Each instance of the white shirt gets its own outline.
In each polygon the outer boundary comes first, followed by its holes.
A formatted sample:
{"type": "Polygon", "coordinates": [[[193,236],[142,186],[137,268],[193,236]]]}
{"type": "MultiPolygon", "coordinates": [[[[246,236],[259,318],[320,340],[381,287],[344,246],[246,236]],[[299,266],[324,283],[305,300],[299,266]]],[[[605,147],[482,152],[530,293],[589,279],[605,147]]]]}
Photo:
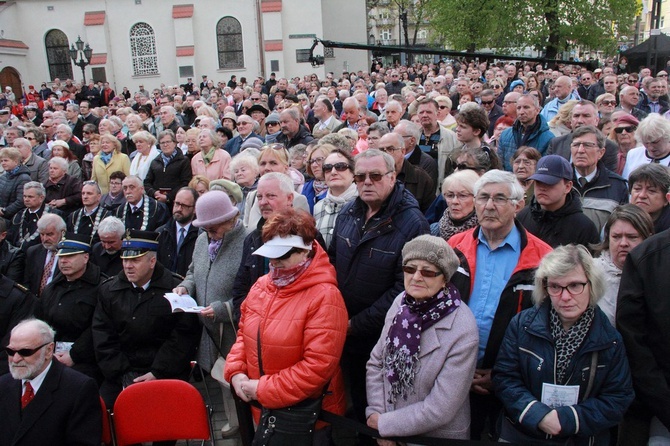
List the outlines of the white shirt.
{"type": "MultiPolygon", "coordinates": [[[[625,166],[621,175],[627,180],[633,170],[645,164],[652,163],[653,159],[648,157],[645,147],[641,146],[632,149],[627,153],[625,166]]],[[[669,155],[659,160],[659,164],[666,166],[670,166],[670,155],[669,155]]]]}
{"type": "Polygon", "coordinates": [[[25,392],[25,386],[26,382],[30,382],[33,389],[34,394],[36,395],[44,380],[52,364],[53,359],[49,363],[47,367],[38,375],[34,378],[30,380],[22,380],[22,396],[25,392]]]}

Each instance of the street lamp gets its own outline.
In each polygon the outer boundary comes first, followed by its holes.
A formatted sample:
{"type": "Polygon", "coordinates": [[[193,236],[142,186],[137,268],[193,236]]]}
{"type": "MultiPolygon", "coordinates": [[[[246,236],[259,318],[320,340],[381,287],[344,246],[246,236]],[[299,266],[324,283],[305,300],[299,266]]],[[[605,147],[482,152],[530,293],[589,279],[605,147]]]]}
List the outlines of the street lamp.
{"type": "Polygon", "coordinates": [[[83,81],[86,85],[85,71],[85,67],[89,65],[92,55],[92,50],[87,42],[84,48],[84,44],[79,35],[77,40],[71,47],[69,51],[71,58],[76,66],[80,67],[82,71],[83,81]]]}

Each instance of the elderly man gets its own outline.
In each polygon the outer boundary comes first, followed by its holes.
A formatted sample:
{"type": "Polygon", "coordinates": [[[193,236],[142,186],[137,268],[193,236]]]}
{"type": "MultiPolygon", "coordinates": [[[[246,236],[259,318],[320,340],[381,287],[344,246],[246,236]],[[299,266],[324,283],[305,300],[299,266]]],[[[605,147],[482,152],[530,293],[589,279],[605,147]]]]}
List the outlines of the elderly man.
{"type": "Polygon", "coordinates": [[[258,138],[263,140],[263,137],[253,131],[255,123],[256,123],[253,118],[247,115],[240,115],[237,119],[237,127],[238,135],[229,140],[226,144],[224,148],[231,156],[231,157],[237,155],[240,151],[242,145],[248,138],[258,138]]]}
{"type": "Polygon", "coordinates": [[[5,444],[26,445],[48,444],[55,446],[80,445],[100,446],[102,433],[102,415],[97,386],[94,380],[65,366],[54,358],[54,330],[45,322],[35,319],[28,319],[21,322],[12,329],[7,352],[12,355],[8,358],[10,373],[0,377],[0,417],[4,420],[0,424],[0,438],[5,444]]]}
{"type": "Polygon", "coordinates": [[[156,126],[156,132],[157,134],[165,130],[171,130],[175,135],[179,127],[179,124],[176,118],[177,113],[175,108],[169,105],[165,105],[160,108],[160,120],[159,125],[156,126]]]}
{"type": "Polygon", "coordinates": [[[292,107],[284,110],[280,113],[280,121],[281,133],[277,138],[277,142],[284,144],[287,149],[289,149],[298,144],[305,144],[305,145],[314,140],[314,138],[305,127],[300,124],[300,115],[299,111],[292,107]]]}
{"type": "Polygon", "coordinates": [[[126,200],[126,204],[117,208],[114,215],[123,222],[127,229],[136,229],[142,231],[152,231],[164,224],[170,216],[165,205],[151,197],[146,196],[143,182],[139,177],[131,175],[122,180],[123,193],[126,200]]]}
{"type": "MultiPolygon", "coordinates": [[[[596,244],[600,241],[598,230],[595,225],[583,212],[579,193],[573,187],[573,168],[566,159],[558,155],[549,155],[539,160],[535,173],[529,179],[534,180],[534,195],[531,199],[530,205],[521,210],[517,217],[527,230],[554,248],[572,243],[585,245],[596,244]]],[[[588,142],[584,140],[581,144],[588,142]]]]}
{"type": "Polygon", "coordinates": [[[502,107],[503,115],[507,116],[513,119],[517,119],[517,110],[516,108],[518,100],[522,95],[518,92],[510,92],[505,95],[502,103],[502,107]]]}
{"type": "Polygon", "coordinates": [[[55,134],[57,139],[64,141],[68,144],[69,150],[77,157],[80,164],[82,163],[83,158],[86,154],[86,148],[82,145],[76,142],[73,138],[73,134],[71,128],[66,124],[59,124],[56,128],[55,134]]]}
{"type": "Polygon", "coordinates": [[[101,284],[98,296],[98,303],[93,316],[92,332],[97,362],[104,376],[100,393],[108,407],[113,407],[114,402],[123,388],[134,383],[160,379],[188,379],[190,368],[190,360],[194,357],[199,340],[201,330],[197,315],[186,313],[172,313],[171,306],[164,294],[171,291],[180,283],[180,279],[157,262],[156,251],[158,247],[157,233],[132,230],[122,246],[123,270],[117,275],[101,284]]]}
{"type": "Polygon", "coordinates": [[[45,183],[48,179],[48,164],[45,159],[33,153],[31,142],[25,138],[16,138],[14,141],[13,146],[18,149],[21,155],[23,165],[28,168],[31,180],[40,182],[41,183],[45,183]]]}
{"type": "Polygon", "coordinates": [[[314,126],[312,133],[317,138],[319,138],[333,132],[333,130],[342,124],[333,114],[333,106],[329,99],[325,96],[319,96],[315,102],[312,108],[315,117],[318,121],[314,126]]]}
{"type": "Polygon", "coordinates": [[[584,214],[594,222],[599,231],[603,228],[612,211],[619,205],[627,203],[629,191],[626,182],[623,178],[607,168],[603,161],[606,150],[605,145],[606,138],[597,128],[591,125],[584,125],[572,131],[571,154],[572,164],[574,168],[573,186],[578,192],[581,198],[584,214]]]}
{"type": "MultiPolygon", "coordinates": [[[[574,132],[579,128],[585,126],[590,126],[597,127],[599,122],[599,117],[596,105],[592,102],[586,100],[582,100],[575,105],[570,116],[571,124],[571,133],[554,138],[549,142],[546,154],[558,154],[571,161],[571,146],[574,132]]],[[[602,158],[604,164],[610,171],[615,171],[618,163],[618,154],[619,150],[617,145],[613,140],[605,139],[605,152],[602,158]]]]}
{"type": "Polygon", "coordinates": [[[445,170],[449,159],[455,148],[461,145],[458,141],[455,133],[441,126],[438,121],[438,113],[439,105],[434,99],[424,99],[418,103],[417,111],[422,129],[422,133],[418,144],[420,149],[437,161],[438,173],[436,188],[439,192],[443,179],[451,173],[445,170]]]}
{"type": "Polygon", "coordinates": [[[56,342],[55,357],[61,363],[93,378],[100,383],[101,377],[100,371],[96,363],[91,333],[91,322],[98,298],[98,286],[108,277],[101,273],[98,266],[88,261],[91,248],[87,235],[67,233],[59,243],[57,255],[60,272],[44,290],[37,303],[35,315],[51,325],[56,331],[56,342]]]}
{"type": "Polygon", "coordinates": [[[122,221],[117,218],[112,216],[108,216],[101,221],[98,230],[98,236],[101,240],[93,245],[90,258],[92,263],[98,265],[103,273],[110,277],[119,273],[122,269],[122,262],[120,257],[123,237],[126,232],[126,229],[122,221]]]}
{"type": "Polygon", "coordinates": [[[403,114],[403,105],[399,102],[395,100],[390,100],[386,106],[384,115],[383,119],[380,119],[380,122],[385,122],[391,131],[392,131],[402,118],[403,114]]]}
{"type": "Polygon", "coordinates": [[[476,319],[479,331],[479,349],[477,367],[471,388],[471,438],[479,440],[488,418],[494,426],[497,421],[501,405],[492,393],[491,372],[508,324],[516,313],[532,306],[531,296],[534,285],[534,274],[543,256],[551,250],[548,245],[526,231],[514,217],[524,206],[524,190],[511,172],[493,170],[484,174],[474,185],[475,209],[479,222],[477,227],[451,237],[448,243],[456,250],[462,266],[452,279],[465,303],[471,308],[476,319]]]}
{"type": "Polygon", "coordinates": [[[62,217],[61,212],[45,203],[46,193],[44,186],[40,183],[35,181],[27,182],[23,187],[23,199],[25,208],[15,214],[12,220],[12,226],[9,233],[9,241],[15,246],[20,248],[25,254],[30,247],[40,243],[39,232],[38,233],[37,223],[44,213],[54,213],[62,217]]]}
{"type": "Polygon", "coordinates": [[[361,116],[366,114],[362,110],[362,108],[356,99],[352,97],[347,97],[343,102],[343,111],[346,118],[345,122],[344,122],[333,130],[333,133],[336,133],[340,130],[344,128],[349,128],[354,130],[358,130],[358,122],[361,116]]]}
{"type": "Polygon", "coordinates": [[[26,264],[22,283],[28,287],[33,294],[39,297],[42,291],[52,280],[59,271],[57,263],[56,252],[58,243],[65,232],[66,228],[65,222],[60,216],[50,213],[46,213],[37,221],[37,227],[40,238],[40,244],[30,247],[26,252],[26,264]]]}
{"type": "Polygon", "coordinates": [[[198,228],[191,224],[195,217],[195,206],[198,196],[197,190],[187,187],[183,187],[176,193],[173,207],[172,216],[165,225],[158,229],[159,234],[158,243],[159,241],[158,261],[171,271],[185,277],[192,259],[196,240],[199,233],[198,228]]]}
{"type": "Polygon", "coordinates": [[[508,171],[512,171],[511,159],[515,151],[522,146],[529,146],[537,149],[541,154],[545,153],[551,140],[554,136],[550,130],[546,120],[540,112],[540,107],[536,96],[526,94],[520,97],[517,101],[516,107],[517,111],[517,117],[513,126],[504,130],[501,135],[498,149],[499,155],[503,162],[504,169],[508,171]]]}
{"type": "Polygon", "coordinates": [[[339,287],[343,295],[349,316],[349,331],[342,358],[343,371],[349,376],[350,392],[357,418],[364,421],[366,404],[365,391],[365,367],[371,351],[380,335],[385,316],[393,300],[403,288],[403,277],[401,269],[401,250],[405,243],[415,237],[429,232],[428,223],[422,214],[415,199],[403,185],[396,181],[395,160],[390,154],[374,149],[369,149],[356,157],[354,175],[359,197],[345,205],[338,217],[333,232],[329,255],[336,270],[339,287]]]}
{"type": "Polygon", "coordinates": [[[644,90],[646,94],[638,104],[638,108],[647,113],[657,113],[663,115],[670,109],[670,105],[667,100],[662,98],[663,92],[663,85],[664,79],[658,78],[651,78],[651,77],[644,81],[644,90]]]}
{"type": "Polygon", "coordinates": [[[638,105],[640,98],[640,91],[635,87],[630,85],[623,88],[619,93],[619,106],[616,110],[622,110],[634,116],[641,121],[649,114],[638,107],[638,105]]]}
{"type": "Polygon", "coordinates": [[[426,153],[422,151],[418,145],[422,132],[421,126],[409,120],[401,120],[395,128],[393,132],[401,135],[405,144],[405,158],[412,164],[420,168],[429,175],[434,185],[437,183],[438,172],[436,160],[426,153]]]}
{"type": "Polygon", "coordinates": [[[381,137],[378,146],[378,150],[387,153],[393,157],[397,181],[401,182],[417,201],[422,212],[425,212],[431,204],[435,197],[434,187],[429,175],[420,168],[413,165],[405,160],[405,145],[403,136],[398,133],[389,133],[381,137]]]}
{"type": "Polygon", "coordinates": [[[67,230],[72,233],[88,236],[88,242],[92,245],[99,241],[97,232],[101,221],[110,214],[110,211],[100,206],[101,196],[102,198],[101,190],[97,183],[91,181],[87,181],[82,184],[81,191],[81,199],[83,207],[70,214],[67,219],[67,230]]]}
{"type": "Polygon", "coordinates": [[[570,77],[566,76],[559,76],[553,84],[553,91],[555,98],[548,102],[541,111],[541,115],[547,123],[558,113],[559,108],[569,100],[572,99],[578,99],[578,96],[573,91],[572,81],[570,77]]]}
{"type": "MultiPolygon", "coordinates": [[[[71,103],[66,106],[65,111],[65,115],[73,135],[80,139],[83,139],[83,129],[84,125],[88,123],[81,118],[79,114],[80,112],[80,108],[78,104],[71,103]]],[[[97,128],[97,124],[95,124],[97,128]]]]}

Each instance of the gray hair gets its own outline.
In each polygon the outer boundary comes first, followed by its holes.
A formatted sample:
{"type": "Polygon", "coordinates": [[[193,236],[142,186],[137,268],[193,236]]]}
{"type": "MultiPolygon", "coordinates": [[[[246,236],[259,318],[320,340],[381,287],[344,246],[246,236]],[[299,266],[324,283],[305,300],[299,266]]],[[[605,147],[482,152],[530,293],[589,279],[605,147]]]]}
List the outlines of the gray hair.
{"type": "Polygon", "coordinates": [[[67,173],[68,167],[68,161],[64,158],[58,157],[54,157],[49,160],[49,166],[54,165],[55,165],[60,168],[67,173]]]}
{"type": "Polygon", "coordinates": [[[176,137],[176,136],[172,130],[168,129],[160,132],[159,133],[157,139],[159,141],[166,136],[170,138],[173,142],[177,142],[176,137]]]}
{"type": "Polygon", "coordinates": [[[77,113],[81,112],[80,111],[80,108],[78,104],[73,104],[71,103],[66,106],[66,109],[71,109],[77,113]]]}
{"type": "Polygon", "coordinates": [[[277,172],[269,172],[262,176],[259,180],[258,185],[260,186],[261,183],[271,180],[276,180],[279,185],[279,190],[285,193],[290,194],[293,196],[295,195],[295,191],[293,181],[289,176],[283,173],[277,172]]]}
{"type": "Polygon", "coordinates": [[[422,128],[415,123],[409,120],[403,119],[398,124],[394,130],[396,130],[402,126],[405,130],[405,132],[415,138],[417,145],[420,140],[422,132],[422,128]]]}
{"type": "Polygon", "coordinates": [[[595,127],[590,125],[589,125],[579,127],[572,132],[572,138],[573,140],[578,137],[586,135],[591,134],[595,135],[597,142],[599,148],[605,148],[606,139],[602,132],[595,127]]]}
{"type": "Polygon", "coordinates": [[[140,140],[144,141],[148,143],[152,146],[156,144],[156,138],[149,132],[145,130],[141,130],[137,132],[131,137],[131,138],[133,142],[138,142],[136,141],[140,140]]]}
{"type": "Polygon", "coordinates": [[[601,269],[597,266],[588,250],[584,246],[572,244],[558,247],[544,256],[535,274],[535,278],[534,289],[532,295],[533,302],[538,306],[546,299],[547,295],[545,288],[548,279],[563,277],[572,272],[575,268],[580,267],[584,270],[586,278],[589,283],[589,306],[594,307],[605,292],[607,287],[604,274],[601,269]]]}
{"type": "Polygon", "coordinates": [[[480,190],[489,184],[507,184],[510,194],[510,198],[515,204],[524,198],[524,190],[514,174],[510,172],[495,169],[484,173],[474,185],[474,195],[477,196],[480,190]]]}
{"type": "Polygon", "coordinates": [[[43,344],[51,343],[54,342],[56,332],[50,325],[43,321],[39,319],[33,318],[28,318],[30,319],[25,319],[18,323],[11,331],[11,335],[14,335],[15,332],[25,327],[28,328],[33,328],[39,335],[43,344]]]}
{"type": "Polygon", "coordinates": [[[289,107],[281,112],[280,115],[280,119],[282,115],[288,115],[295,121],[300,121],[300,115],[299,111],[295,108],[293,107],[289,107]]]}
{"type": "Polygon", "coordinates": [[[655,113],[651,113],[641,121],[635,133],[636,138],[640,143],[644,145],[646,141],[656,141],[662,139],[666,141],[670,141],[670,121],[669,121],[659,114],[655,113]]]}
{"type": "Polygon", "coordinates": [[[330,144],[341,150],[351,153],[351,146],[349,142],[345,136],[341,134],[337,133],[330,133],[320,138],[317,145],[330,144]]]}
{"type": "Polygon", "coordinates": [[[125,234],[126,230],[124,223],[116,217],[108,216],[101,221],[98,228],[98,234],[113,234],[121,238],[125,234]]]}
{"type": "Polygon", "coordinates": [[[252,170],[257,177],[260,170],[259,169],[258,161],[256,157],[247,154],[248,149],[243,153],[241,153],[232,158],[230,165],[230,171],[233,176],[233,172],[240,167],[244,166],[252,170]]]}
{"type": "Polygon", "coordinates": [[[35,181],[31,181],[27,183],[23,186],[24,193],[30,189],[33,189],[37,191],[38,195],[45,197],[46,192],[43,184],[39,182],[35,181]]]}
{"type": "Polygon", "coordinates": [[[388,171],[395,172],[395,161],[393,157],[389,154],[381,151],[377,149],[369,149],[365,151],[358,154],[354,159],[356,164],[361,159],[367,159],[377,157],[382,157],[386,165],[388,171]]]}
{"type": "Polygon", "coordinates": [[[466,170],[460,170],[453,173],[445,178],[442,185],[442,192],[444,193],[447,188],[453,184],[459,184],[466,188],[469,191],[474,194],[474,188],[476,183],[481,177],[473,170],[468,169],[466,170]]]}
{"type": "Polygon", "coordinates": [[[44,213],[42,217],[38,220],[37,224],[37,228],[39,232],[45,231],[50,227],[54,227],[57,232],[64,232],[66,229],[66,224],[62,217],[58,215],[51,213],[44,213]]]}
{"type": "Polygon", "coordinates": [[[375,122],[368,127],[367,134],[369,135],[371,131],[376,131],[380,133],[380,137],[388,133],[390,133],[390,130],[386,124],[387,123],[381,122],[375,122]]]}
{"type": "Polygon", "coordinates": [[[94,187],[97,194],[101,194],[103,192],[102,191],[99,185],[96,181],[84,181],[82,184],[82,191],[84,186],[92,186],[94,187]]]}
{"type": "Polygon", "coordinates": [[[72,135],[72,130],[69,125],[65,124],[59,124],[56,129],[58,130],[62,130],[69,134],[70,135],[72,135]]]}

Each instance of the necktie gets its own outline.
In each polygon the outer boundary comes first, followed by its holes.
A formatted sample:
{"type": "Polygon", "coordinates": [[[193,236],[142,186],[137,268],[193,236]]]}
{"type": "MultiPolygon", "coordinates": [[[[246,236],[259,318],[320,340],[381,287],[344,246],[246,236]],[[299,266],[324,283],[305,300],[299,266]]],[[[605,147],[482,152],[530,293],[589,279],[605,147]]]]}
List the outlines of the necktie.
{"type": "Polygon", "coordinates": [[[580,177],[578,180],[580,187],[584,187],[588,182],[588,180],[584,177],[580,177]]]}
{"type": "Polygon", "coordinates": [[[49,260],[45,266],[40,284],[39,292],[41,293],[46,285],[48,284],[49,279],[51,276],[52,269],[54,265],[56,258],[55,252],[49,252],[46,254],[51,256],[49,260]]]}
{"type": "Polygon", "coordinates": [[[185,235],[185,228],[181,227],[183,228],[180,228],[179,233],[180,233],[177,244],[177,252],[179,252],[181,248],[184,241],[185,235]]]}
{"type": "Polygon", "coordinates": [[[22,409],[26,409],[25,408],[33,399],[35,395],[32,387],[29,381],[26,381],[25,386],[25,390],[21,398],[21,405],[22,409]]]}

